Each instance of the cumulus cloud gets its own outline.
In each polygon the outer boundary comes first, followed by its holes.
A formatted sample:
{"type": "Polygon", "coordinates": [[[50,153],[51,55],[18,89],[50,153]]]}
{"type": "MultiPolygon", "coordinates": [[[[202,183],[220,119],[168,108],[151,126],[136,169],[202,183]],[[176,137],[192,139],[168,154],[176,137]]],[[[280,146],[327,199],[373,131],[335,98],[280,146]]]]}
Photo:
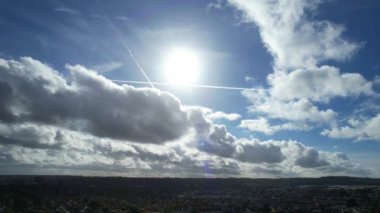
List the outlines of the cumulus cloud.
{"type": "Polygon", "coordinates": [[[241,117],[241,115],[236,113],[225,113],[221,111],[215,111],[217,112],[213,112],[208,115],[208,117],[212,120],[218,120],[223,119],[231,121],[239,120],[241,117]]]}
{"type": "Polygon", "coordinates": [[[242,117],[240,114],[236,113],[228,113],[221,111],[213,111],[212,109],[204,107],[196,106],[198,107],[186,107],[189,109],[193,111],[197,111],[201,114],[198,115],[205,115],[205,118],[203,119],[207,119],[212,121],[223,120],[233,121],[238,120],[242,117]]]}
{"type": "Polygon", "coordinates": [[[9,171],[8,167],[28,169],[17,172],[31,172],[38,167],[43,172],[57,170],[69,172],[68,174],[94,174],[111,175],[109,174],[136,176],[146,175],[159,176],[199,177],[206,176],[241,176],[254,177],[258,175],[302,176],[313,170],[316,176],[326,174],[352,174],[358,169],[344,154],[319,151],[295,141],[262,141],[255,139],[237,139],[231,145],[231,155],[227,157],[221,157],[218,152],[212,153],[192,148],[182,144],[161,145],[132,143],[99,137],[70,130],[61,130],[63,135],[59,142],[60,148],[47,148],[24,146],[20,144],[14,144],[0,143],[0,157],[2,172],[9,171]],[[318,157],[308,154],[312,150],[318,157]]]}
{"type": "Polygon", "coordinates": [[[279,131],[288,130],[305,131],[310,129],[310,128],[307,124],[303,123],[293,123],[289,122],[276,125],[271,125],[267,119],[263,117],[260,117],[256,119],[248,119],[242,120],[238,127],[246,129],[256,132],[261,132],[267,135],[271,135],[279,131]]]}
{"type": "Polygon", "coordinates": [[[272,87],[271,95],[277,99],[284,100],[295,100],[304,98],[308,98],[310,100],[318,102],[327,102],[334,97],[354,97],[362,94],[367,95],[375,94],[372,88],[372,82],[368,81],[361,75],[357,73],[340,73],[340,69],[330,66],[320,66],[322,67],[317,67],[305,69],[300,69],[294,70],[290,73],[278,71],[268,76],[268,82],[272,87]]]}
{"type": "Polygon", "coordinates": [[[261,149],[253,149],[251,153],[262,153],[257,156],[262,156],[262,159],[267,159],[257,166],[250,167],[252,170],[263,174],[278,176],[316,176],[324,174],[328,171],[334,174],[353,174],[357,175],[362,171],[364,176],[368,175],[372,172],[364,169],[359,166],[352,163],[346,154],[337,152],[327,152],[318,150],[312,147],[308,147],[297,141],[278,141],[274,140],[264,141],[260,141],[256,139],[240,139],[240,144],[257,144],[250,147],[261,146],[261,149]]]}
{"type": "Polygon", "coordinates": [[[312,148],[305,150],[303,154],[295,161],[295,164],[304,168],[311,168],[324,166],[328,166],[329,164],[325,159],[321,159],[320,155],[318,151],[312,148]]]}
{"type": "Polygon", "coordinates": [[[0,81],[0,119],[4,122],[10,122],[14,121],[15,117],[7,106],[11,104],[11,101],[13,93],[13,88],[8,84],[6,82],[0,81]]]}
{"type": "Polygon", "coordinates": [[[161,143],[181,137],[187,130],[189,126],[188,114],[181,108],[181,104],[178,99],[168,93],[148,88],[136,88],[126,85],[119,86],[92,71],[80,66],[67,66],[72,78],[70,82],[53,69],[31,58],[25,57],[18,61],[10,60],[0,66],[1,86],[7,88],[5,100],[1,105],[0,109],[4,121],[24,122],[28,121],[65,126],[90,132],[95,135],[120,139],[151,143],[161,143]]]}
{"type": "Polygon", "coordinates": [[[17,125],[11,124],[13,125],[8,125],[0,123],[0,144],[4,144],[17,145],[32,148],[43,148],[56,149],[60,148],[60,142],[63,136],[60,130],[47,126],[39,126],[35,124],[31,124],[29,123],[17,125]]]}
{"type": "MultiPolygon", "coordinates": [[[[296,160],[306,156],[301,150],[312,149],[298,142],[286,141],[262,141],[255,139],[238,138],[231,134],[224,125],[212,123],[215,118],[229,118],[229,114],[218,112],[199,106],[185,106],[174,96],[169,93],[149,88],[136,88],[126,85],[118,85],[93,71],[81,66],[66,66],[69,73],[66,78],[50,67],[32,58],[25,57],[18,60],[8,60],[0,59],[0,99],[0,170],[5,174],[41,174],[54,174],[58,171],[64,171],[68,174],[86,174],[143,176],[141,175],[194,177],[205,176],[254,176],[263,172],[282,174],[303,175],[306,168],[321,171],[319,167],[302,167],[302,162],[307,160],[296,160]]],[[[339,168],[339,172],[350,174],[355,166],[347,159],[338,159],[337,154],[315,150],[318,154],[318,158],[311,158],[320,162],[328,162],[323,168],[330,174],[336,173],[334,168],[339,168]]]]}
{"type": "Polygon", "coordinates": [[[322,109],[316,104],[328,104],[331,99],[337,97],[357,97],[361,95],[367,96],[376,96],[376,92],[373,89],[373,83],[365,79],[362,75],[355,73],[340,73],[339,69],[329,66],[323,66],[306,69],[300,69],[290,72],[280,71],[276,71],[268,76],[268,82],[271,87],[268,91],[262,90],[261,91],[249,90],[243,91],[242,94],[253,104],[247,108],[251,114],[261,114],[273,119],[279,119],[287,121],[285,126],[278,126],[270,128],[270,124],[262,119],[246,121],[241,124],[242,127],[256,131],[260,131],[270,135],[282,129],[295,130],[309,130],[306,126],[311,127],[310,123],[315,124],[329,125],[335,124],[339,113],[330,108],[322,109]]]}
{"type": "MultiPolygon", "coordinates": [[[[66,66],[70,73],[70,78],[64,78],[59,73],[48,66],[32,58],[24,57],[18,61],[12,60],[3,60],[0,67],[1,83],[4,100],[1,104],[2,113],[1,121],[5,123],[1,125],[1,144],[19,147],[18,153],[26,148],[68,150],[77,150],[74,160],[83,154],[89,162],[84,164],[93,164],[92,158],[85,153],[91,152],[101,156],[96,162],[103,166],[115,161],[122,162],[126,159],[137,157],[141,161],[172,163],[182,161],[182,157],[175,151],[159,147],[152,148],[127,145],[129,143],[149,143],[153,145],[180,139],[185,135],[189,141],[203,141],[207,145],[202,150],[204,154],[210,153],[220,157],[228,157],[232,159],[235,151],[235,137],[226,130],[225,126],[213,124],[210,119],[222,118],[235,119],[240,116],[235,114],[215,113],[211,110],[200,107],[193,107],[183,106],[178,99],[168,93],[146,88],[136,88],[125,85],[117,85],[92,71],[80,66],[66,66]],[[126,145],[121,145],[114,140],[127,141],[126,145]],[[85,143],[91,143],[93,148],[86,147],[85,143]],[[85,137],[78,136],[79,133],[89,135],[85,137]],[[191,131],[195,134],[190,138],[191,131]],[[75,146],[72,141],[78,141],[75,146]],[[97,161],[104,158],[104,162],[97,161]]],[[[67,158],[71,154],[65,153],[60,157],[67,158]]],[[[28,158],[23,163],[36,161],[28,158]]],[[[75,161],[71,161],[66,165],[72,165],[75,161]]]]}
{"type": "Polygon", "coordinates": [[[262,117],[255,119],[242,120],[239,126],[240,128],[244,128],[249,130],[252,131],[260,132],[264,133],[268,135],[272,135],[275,131],[273,127],[269,124],[268,120],[262,117]]]}
{"type": "Polygon", "coordinates": [[[277,71],[268,76],[268,82],[271,87],[269,91],[259,91],[247,90],[242,93],[251,103],[252,105],[248,107],[248,111],[252,114],[257,114],[268,117],[266,118],[252,119],[245,119],[239,126],[250,130],[262,132],[269,135],[281,130],[307,130],[319,125],[334,125],[337,123],[338,113],[331,109],[324,107],[326,109],[321,109],[321,104],[327,105],[332,98],[339,97],[357,97],[361,95],[367,96],[377,96],[373,89],[373,83],[367,80],[359,74],[355,73],[340,73],[339,69],[328,66],[322,66],[311,69],[299,69],[291,72],[277,71]],[[279,119],[286,122],[282,125],[272,125],[268,122],[267,118],[279,119]]]}
{"type": "Polygon", "coordinates": [[[280,145],[269,142],[261,142],[254,140],[248,140],[242,139],[238,141],[237,149],[236,158],[243,162],[258,163],[280,163],[284,160],[286,159],[281,149],[280,145]]]}
{"type": "Polygon", "coordinates": [[[201,150],[206,152],[215,154],[224,157],[231,157],[232,155],[235,151],[235,137],[228,132],[227,131],[225,126],[223,125],[213,125],[212,130],[213,128],[213,130],[207,139],[203,140],[201,138],[200,145],[201,150]]]}
{"type": "Polygon", "coordinates": [[[337,97],[348,97],[353,98],[363,95],[367,97],[377,95],[373,88],[378,80],[369,81],[358,73],[344,73],[334,66],[320,65],[326,61],[342,61],[348,59],[354,55],[363,43],[350,41],[343,36],[345,29],[343,25],[336,24],[326,20],[315,20],[318,6],[326,1],[295,0],[297,1],[279,0],[275,1],[269,0],[248,1],[244,0],[227,0],[226,2],[240,12],[243,22],[255,24],[258,28],[263,44],[274,58],[273,73],[267,76],[269,88],[265,91],[244,91],[243,95],[249,99],[252,104],[248,109],[251,114],[255,115],[266,116],[266,119],[278,119],[290,126],[271,126],[263,119],[251,119],[242,123],[240,127],[262,132],[269,135],[275,133],[276,129],[287,128],[296,130],[301,126],[307,124],[310,128],[322,125],[336,125],[338,114],[328,106],[321,107],[321,104],[329,104],[330,100],[337,97]]]}
{"type": "Polygon", "coordinates": [[[380,141],[380,113],[372,117],[363,117],[353,118],[349,119],[346,125],[342,126],[334,126],[330,129],[326,129],[320,134],[333,138],[340,138],[360,140],[373,140],[380,141]]]}
{"type": "Polygon", "coordinates": [[[334,121],[337,115],[337,113],[330,109],[322,110],[313,104],[309,99],[305,98],[289,101],[284,101],[276,98],[271,95],[271,93],[263,90],[256,91],[252,90],[247,90],[242,92],[243,96],[244,96],[253,104],[248,107],[249,112],[254,113],[261,113],[271,118],[274,118],[292,121],[301,122],[324,123],[329,123],[334,121]]]}
{"type": "Polygon", "coordinates": [[[300,0],[293,1],[285,0],[274,1],[270,0],[260,0],[256,1],[240,0],[228,0],[229,3],[242,12],[244,22],[254,22],[259,28],[260,35],[265,46],[274,57],[276,66],[283,68],[294,68],[314,66],[322,61],[329,60],[344,60],[349,58],[360,48],[361,44],[349,41],[341,36],[345,30],[344,26],[335,24],[325,20],[320,21],[312,19],[312,15],[322,1],[300,0]]]}

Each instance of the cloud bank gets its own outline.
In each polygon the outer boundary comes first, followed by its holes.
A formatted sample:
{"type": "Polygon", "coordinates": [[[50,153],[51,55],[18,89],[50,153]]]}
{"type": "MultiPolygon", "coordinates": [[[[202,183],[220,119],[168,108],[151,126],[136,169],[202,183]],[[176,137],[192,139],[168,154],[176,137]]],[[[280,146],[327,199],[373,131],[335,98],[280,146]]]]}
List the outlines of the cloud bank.
{"type": "Polygon", "coordinates": [[[257,139],[238,138],[230,133],[224,125],[214,123],[215,119],[236,120],[240,115],[213,111],[204,107],[183,105],[178,98],[167,92],[149,88],[136,88],[125,84],[121,85],[116,84],[95,72],[79,65],[66,65],[67,75],[62,74],[47,65],[29,57],[24,57],[17,60],[0,59],[0,86],[1,90],[0,119],[0,165],[2,174],[55,174],[59,171],[68,174],[81,174],[143,176],[180,176],[187,177],[222,176],[251,177],[286,176],[317,176],[325,174],[349,174],[358,175],[362,172],[370,173],[351,162],[345,154],[320,151],[296,141],[261,141],[257,139]]]}

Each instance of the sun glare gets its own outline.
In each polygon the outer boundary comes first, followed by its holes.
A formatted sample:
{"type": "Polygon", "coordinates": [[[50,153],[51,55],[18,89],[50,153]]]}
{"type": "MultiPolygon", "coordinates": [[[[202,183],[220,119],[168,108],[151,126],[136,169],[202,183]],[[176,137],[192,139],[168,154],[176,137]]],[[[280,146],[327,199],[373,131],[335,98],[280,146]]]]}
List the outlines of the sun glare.
{"type": "Polygon", "coordinates": [[[164,69],[166,80],[170,83],[178,85],[188,85],[192,84],[196,82],[199,76],[200,68],[200,62],[197,54],[193,51],[189,49],[181,48],[176,48],[171,51],[167,57],[164,64],[164,69]]]}

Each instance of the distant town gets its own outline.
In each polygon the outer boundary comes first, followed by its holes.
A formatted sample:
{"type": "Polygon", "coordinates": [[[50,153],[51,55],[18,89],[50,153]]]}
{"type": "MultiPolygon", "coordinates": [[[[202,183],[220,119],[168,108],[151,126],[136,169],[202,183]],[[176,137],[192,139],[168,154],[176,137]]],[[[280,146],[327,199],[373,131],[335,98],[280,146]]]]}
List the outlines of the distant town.
{"type": "Polygon", "coordinates": [[[111,213],[132,212],[247,212],[364,212],[380,212],[380,179],[341,177],[271,179],[241,179],[229,178],[225,179],[197,178],[139,178],[103,177],[54,176],[0,176],[0,212],[56,212],[60,213],[79,212],[107,212],[111,213]]]}

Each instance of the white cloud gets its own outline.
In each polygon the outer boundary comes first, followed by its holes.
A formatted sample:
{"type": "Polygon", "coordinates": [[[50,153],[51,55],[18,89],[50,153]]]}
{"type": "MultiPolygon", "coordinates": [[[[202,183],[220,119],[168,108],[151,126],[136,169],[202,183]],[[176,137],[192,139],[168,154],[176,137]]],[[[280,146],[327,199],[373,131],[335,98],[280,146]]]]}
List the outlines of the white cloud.
{"type": "Polygon", "coordinates": [[[217,112],[213,112],[208,115],[208,118],[212,120],[218,120],[223,119],[231,121],[239,120],[241,117],[241,115],[236,113],[227,113],[220,111],[215,111],[217,112]]]}
{"type": "Polygon", "coordinates": [[[57,7],[53,9],[55,10],[53,11],[59,12],[66,13],[74,15],[78,15],[81,14],[77,11],[73,9],[65,7],[57,7]]]}
{"type": "Polygon", "coordinates": [[[31,174],[35,171],[54,174],[64,171],[68,174],[88,174],[146,176],[180,176],[187,177],[208,175],[213,176],[256,176],[251,172],[256,170],[261,174],[302,175],[310,170],[333,174],[340,173],[351,174],[354,168],[349,159],[338,161],[335,153],[317,151],[318,158],[313,154],[308,162],[317,161],[317,163],[296,163],[297,159],[305,155],[302,150],[311,149],[298,142],[286,141],[263,141],[238,138],[231,134],[224,125],[216,124],[210,119],[211,115],[221,118],[235,118],[240,116],[216,112],[200,106],[185,106],[172,94],[155,89],[145,88],[136,88],[126,85],[118,85],[98,74],[81,66],[66,66],[70,73],[67,79],[48,66],[31,58],[25,57],[18,60],[0,60],[0,171],[5,174],[14,173],[31,174]],[[321,166],[322,161],[327,163],[321,166]],[[339,167],[339,171],[333,170],[339,167]]]}
{"type": "MultiPolygon", "coordinates": [[[[242,94],[253,104],[247,108],[251,114],[255,114],[264,115],[268,118],[285,120],[286,121],[291,121],[290,126],[286,126],[282,128],[278,125],[277,129],[293,129],[292,125],[300,127],[307,123],[335,125],[338,114],[331,108],[321,109],[314,103],[321,103],[327,105],[332,98],[339,97],[356,97],[362,95],[369,97],[375,97],[378,95],[372,90],[373,82],[367,81],[362,75],[355,73],[340,73],[339,69],[329,66],[323,66],[306,69],[298,69],[291,72],[281,71],[276,71],[268,76],[268,82],[271,87],[268,91],[262,90],[257,91],[251,90],[245,90],[242,94]]],[[[250,127],[268,134],[274,134],[276,128],[270,128],[265,122],[261,122],[261,128],[253,127],[252,121],[250,127]]],[[[306,130],[309,128],[301,128],[306,130]]]]}
{"type": "Polygon", "coordinates": [[[322,102],[327,102],[334,97],[350,97],[357,96],[361,94],[368,95],[374,94],[372,87],[372,82],[367,81],[363,76],[357,73],[340,73],[339,69],[331,66],[323,66],[306,69],[298,69],[289,73],[278,71],[268,76],[268,81],[272,88],[271,93],[276,99],[285,100],[295,100],[305,98],[307,98],[313,101],[322,102]]]}
{"type": "Polygon", "coordinates": [[[103,73],[112,71],[121,67],[124,65],[122,62],[112,61],[110,62],[108,62],[94,66],[93,65],[92,69],[100,73],[103,73]]]}
{"type": "Polygon", "coordinates": [[[242,120],[239,126],[241,128],[247,129],[251,131],[257,132],[261,132],[267,135],[271,135],[275,133],[275,132],[287,130],[298,131],[302,131],[309,130],[310,128],[307,124],[303,123],[293,123],[289,122],[276,125],[271,125],[267,119],[263,117],[260,117],[256,119],[248,119],[242,120]]]}
{"type": "Polygon", "coordinates": [[[257,119],[242,120],[239,126],[240,128],[244,128],[249,130],[252,131],[260,132],[264,133],[268,135],[272,135],[275,131],[270,125],[267,119],[261,117],[257,119]]]}
{"type": "Polygon", "coordinates": [[[60,146],[60,141],[63,136],[60,130],[52,127],[47,126],[43,126],[29,123],[25,123],[16,125],[14,124],[10,125],[10,124],[6,125],[0,122],[0,139],[2,144],[6,144],[17,145],[31,148],[54,149],[58,149],[60,146]]]}
{"type": "Polygon", "coordinates": [[[212,2],[207,5],[207,8],[208,10],[213,9],[221,9],[224,5],[224,4],[223,0],[217,0],[214,2],[212,2]]]}
{"type": "Polygon", "coordinates": [[[114,19],[127,22],[131,20],[131,19],[125,16],[117,16],[115,17],[114,18],[114,19]]]}
{"type": "Polygon", "coordinates": [[[283,101],[273,97],[269,92],[263,91],[259,91],[247,90],[242,93],[252,104],[248,109],[250,113],[254,114],[257,113],[263,114],[271,118],[300,122],[325,123],[329,123],[334,122],[336,117],[337,113],[330,109],[322,110],[317,107],[310,101],[306,98],[301,99],[292,101],[283,101]]]}
{"type": "Polygon", "coordinates": [[[380,83],[380,76],[376,75],[374,80],[374,84],[379,85],[380,83]]]}
{"type": "Polygon", "coordinates": [[[250,76],[245,76],[245,81],[248,82],[254,82],[255,80],[255,78],[250,76]]]}
{"type": "Polygon", "coordinates": [[[68,127],[74,129],[80,129],[102,137],[108,137],[150,143],[161,143],[176,139],[184,135],[189,129],[191,125],[188,119],[188,113],[183,109],[178,99],[169,93],[147,88],[136,88],[126,85],[120,86],[88,69],[81,66],[67,66],[70,72],[72,80],[71,82],[59,75],[57,71],[31,58],[21,58],[20,61],[9,60],[6,66],[0,66],[1,85],[5,88],[10,88],[6,94],[7,100],[0,104],[1,117],[7,117],[9,121],[17,122],[24,121],[37,122],[68,127]],[[23,109],[22,113],[16,113],[16,108],[23,109]]]}
{"type": "Polygon", "coordinates": [[[229,3],[242,12],[244,21],[249,23],[253,22],[258,26],[262,40],[267,49],[274,57],[276,66],[280,68],[294,68],[315,66],[322,61],[329,60],[344,60],[350,58],[358,49],[362,45],[347,40],[342,37],[345,27],[324,20],[322,21],[312,20],[312,15],[323,1],[299,0],[278,0],[280,1],[264,0],[249,1],[247,0],[228,0],[229,3]]]}
{"type": "Polygon", "coordinates": [[[366,117],[358,118],[353,118],[347,121],[347,125],[339,127],[340,126],[335,126],[330,129],[325,129],[321,134],[333,138],[342,138],[360,140],[375,140],[380,141],[380,113],[375,116],[370,118],[366,117]]]}
{"type": "MultiPolygon", "coordinates": [[[[241,0],[227,0],[227,2],[242,14],[242,20],[247,23],[253,23],[258,27],[263,43],[274,59],[274,73],[270,74],[267,79],[269,86],[268,91],[244,91],[243,95],[249,99],[252,105],[248,107],[249,112],[254,115],[266,116],[265,119],[279,119],[289,124],[291,128],[301,124],[314,125],[336,125],[338,114],[328,106],[321,106],[320,104],[328,104],[331,99],[338,97],[347,97],[354,98],[361,95],[370,96],[378,96],[373,88],[378,80],[368,81],[360,73],[343,73],[338,68],[331,66],[321,66],[322,62],[334,60],[341,61],[349,58],[361,47],[362,43],[350,41],[343,37],[345,29],[342,25],[335,24],[325,20],[315,20],[318,6],[325,0],[312,1],[308,0],[259,0],[255,1],[241,0]]],[[[260,131],[266,134],[273,134],[281,126],[273,127],[263,120],[251,120],[249,126],[247,121],[242,125],[254,131],[260,131]]]]}
{"type": "MultiPolygon", "coordinates": [[[[267,177],[272,175],[279,176],[302,176],[309,173],[315,176],[330,174],[354,174],[359,167],[351,163],[345,154],[319,151],[295,141],[262,141],[255,139],[243,139],[224,141],[230,144],[230,156],[221,157],[222,152],[207,152],[189,147],[185,143],[181,144],[175,143],[166,145],[146,144],[138,144],[129,142],[97,137],[85,133],[53,127],[49,127],[55,132],[59,129],[62,133],[60,140],[54,142],[60,144],[59,148],[46,147],[26,146],[20,143],[14,144],[4,143],[0,139],[0,166],[2,172],[10,171],[9,165],[14,169],[19,167],[25,169],[17,172],[30,172],[35,168],[41,168],[43,173],[53,169],[65,171],[69,174],[88,174],[92,171],[96,174],[111,175],[109,174],[137,176],[145,175],[160,176],[198,177],[206,175],[217,176],[239,176],[256,177],[260,175],[267,177]],[[261,168],[258,172],[252,173],[255,168],[261,168]],[[338,168],[337,172],[333,168],[338,168]]],[[[216,138],[225,138],[225,128],[219,128],[216,138]]],[[[39,132],[40,135],[49,135],[49,132],[39,132]]],[[[21,136],[14,135],[16,140],[21,136]]]]}

